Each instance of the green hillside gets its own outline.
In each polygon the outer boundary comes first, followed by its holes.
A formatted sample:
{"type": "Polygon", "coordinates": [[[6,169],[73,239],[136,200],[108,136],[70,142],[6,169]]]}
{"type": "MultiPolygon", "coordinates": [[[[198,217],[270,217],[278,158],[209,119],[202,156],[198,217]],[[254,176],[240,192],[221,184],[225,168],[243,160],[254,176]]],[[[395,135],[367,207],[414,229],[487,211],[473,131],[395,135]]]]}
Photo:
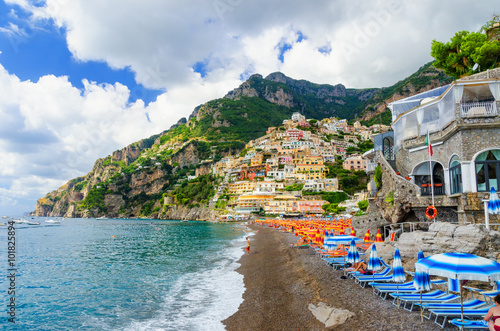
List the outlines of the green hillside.
{"type": "Polygon", "coordinates": [[[360,89],[348,89],[341,85],[316,84],[302,80],[295,80],[280,73],[273,73],[265,78],[255,75],[222,98],[210,101],[196,108],[189,120],[182,119],[167,131],[130,145],[95,163],[93,170],[86,175],[72,180],[38,201],[36,214],[42,216],[94,217],[102,215],[127,217],[158,215],[159,210],[170,210],[180,207],[206,206],[221,179],[209,175],[211,165],[226,156],[239,154],[247,142],[264,135],[269,127],[278,127],[295,112],[299,112],[312,119],[331,117],[354,119],[365,113],[371,114],[363,123],[367,125],[391,122],[390,112],[383,110],[388,100],[395,96],[402,97],[449,83],[451,79],[434,68],[430,63],[419,69],[416,73],[388,88],[360,89]],[[189,179],[195,175],[199,176],[197,180],[189,179]]]}

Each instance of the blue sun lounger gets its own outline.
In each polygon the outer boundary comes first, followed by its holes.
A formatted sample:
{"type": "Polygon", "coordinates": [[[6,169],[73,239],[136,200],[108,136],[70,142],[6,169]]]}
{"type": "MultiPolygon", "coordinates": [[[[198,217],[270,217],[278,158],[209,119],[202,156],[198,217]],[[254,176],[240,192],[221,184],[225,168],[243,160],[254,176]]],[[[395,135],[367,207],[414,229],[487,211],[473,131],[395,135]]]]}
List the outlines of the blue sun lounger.
{"type": "Polygon", "coordinates": [[[462,329],[468,329],[479,330],[483,329],[485,330],[489,329],[488,324],[489,323],[483,320],[468,320],[464,319],[463,321],[459,318],[450,321],[448,322],[462,329]]]}
{"type": "MultiPolygon", "coordinates": [[[[423,299],[422,302],[431,303],[444,303],[449,302],[455,300],[459,300],[460,296],[453,294],[450,293],[436,298],[431,298],[423,299]]],[[[403,309],[404,309],[411,312],[412,311],[415,304],[420,302],[420,299],[419,299],[411,298],[413,299],[405,300],[404,303],[403,309]],[[410,304],[411,303],[410,309],[409,307],[408,309],[405,305],[410,304]]]]}
{"type": "Polygon", "coordinates": [[[492,300],[496,295],[500,294],[500,281],[495,281],[495,284],[494,289],[490,290],[485,290],[472,287],[465,286],[462,288],[467,289],[470,291],[472,297],[474,297],[473,293],[476,292],[481,295],[482,295],[485,301],[490,301],[493,305],[493,300],[492,300]]]}
{"type": "MultiPolygon", "coordinates": [[[[381,298],[386,299],[388,294],[393,293],[397,293],[398,290],[402,294],[408,294],[419,293],[413,285],[413,281],[408,281],[410,282],[401,283],[397,287],[395,283],[368,283],[375,288],[375,291],[381,298]]],[[[438,279],[439,280],[432,280],[431,283],[436,290],[438,285],[446,285],[446,281],[438,279]]]]}
{"type": "Polygon", "coordinates": [[[387,295],[387,294],[392,293],[397,291],[409,293],[407,292],[416,292],[416,288],[414,286],[413,281],[408,281],[410,282],[407,282],[396,285],[396,283],[376,283],[378,282],[372,283],[367,283],[370,285],[374,288],[374,292],[380,296],[381,298],[386,299],[387,295]]]}
{"type": "MultiPolygon", "coordinates": [[[[392,275],[382,276],[377,276],[375,273],[375,277],[371,276],[372,275],[366,276],[370,278],[357,278],[356,281],[361,287],[365,287],[367,283],[368,284],[372,282],[388,282],[392,281],[393,277],[392,275]]],[[[391,272],[392,270],[388,271],[391,272]]]]}
{"type": "Polygon", "coordinates": [[[404,302],[404,309],[409,310],[405,308],[407,303],[408,302],[420,302],[421,299],[423,303],[424,302],[445,302],[453,300],[459,297],[453,294],[449,294],[440,290],[434,290],[434,291],[423,293],[422,296],[418,293],[389,293],[393,298],[393,305],[400,307],[402,302],[404,302]]]}
{"type": "Polygon", "coordinates": [[[496,295],[500,294],[500,291],[483,291],[481,293],[486,301],[488,301],[492,304],[494,303],[493,300],[493,299],[496,295]]]}
{"type": "MultiPolygon", "coordinates": [[[[460,302],[452,303],[440,303],[424,302],[421,304],[418,302],[414,304],[417,306],[422,306],[422,308],[427,309],[449,309],[460,308],[461,306],[460,302]]],[[[463,307],[471,309],[472,308],[478,308],[485,305],[490,305],[485,302],[481,300],[477,299],[471,299],[463,302],[463,307]]]]}
{"type": "MultiPolygon", "coordinates": [[[[368,275],[360,273],[354,275],[355,280],[364,280],[373,279],[373,276],[378,277],[386,276],[390,274],[392,270],[392,268],[386,268],[378,272],[373,275],[368,275]]],[[[373,280],[372,281],[373,283],[373,280]]]]}
{"type": "MultiPolygon", "coordinates": [[[[414,305],[421,306],[423,310],[440,309],[460,309],[461,305],[459,302],[450,303],[448,302],[444,303],[440,303],[424,302],[421,305],[420,302],[415,302],[414,305]]],[[[476,299],[472,299],[463,302],[464,309],[475,309],[483,307],[488,304],[482,300],[476,299]]],[[[430,312],[428,316],[423,315],[429,320],[432,314],[430,312]]]]}
{"type": "MultiPolygon", "coordinates": [[[[456,309],[433,309],[429,310],[432,316],[436,314],[435,323],[439,325],[443,328],[446,321],[449,317],[461,316],[461,309],[460,308],[456,309]],[[443,316],[443,322],[438,324],[438,318],[443,316]]],[[[463,315],[469,317],[477,317],[479,316],[484,317],[488,312],[489,308],[494,307],[493,305],[488,306],[476,309],[463,309],[463,315]]]]}
{"type": "Polygon", "coordinates": [[[326,264],[331,265],[335,263],[344,263],[344,259],[342,258],[325,258],[325,257],[321,259],[326,263],[326,264]]]}

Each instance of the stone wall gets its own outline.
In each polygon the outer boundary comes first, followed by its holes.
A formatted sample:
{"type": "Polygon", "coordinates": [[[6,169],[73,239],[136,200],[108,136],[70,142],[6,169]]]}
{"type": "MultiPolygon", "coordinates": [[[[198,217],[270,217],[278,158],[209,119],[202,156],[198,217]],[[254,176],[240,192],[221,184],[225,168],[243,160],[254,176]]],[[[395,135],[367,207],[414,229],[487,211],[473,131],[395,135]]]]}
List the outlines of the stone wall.
{"type": "Polygon", "coordinates": [[[396,223],[406,221],[411,209],[413,203],[420,194],[420,188],[403,177],[397,174],[384,157],[379,150],[376,154],[376,163],[382,167],[382,187],[377,194],[374,202],[380,212],[387,221],[391,223],[396,223]],[[393,196],[393,202],[389,202],[385,200],[392,194],[393,196]]]}
{"type": "Polygon", "coordinates": [[[454,223],[458,223],[459,221],[457,208],[453,207],[436,207],[437,211],[437,217],[432,220],[428,220],[425,214],[427,207],[412,207],[412,210],[419,222],[429,222],[431,223],[435,221],[449,222],[454,223]]]}
{"type": "Polygon", "coordinates": [[[461,81],[478,80],[492,79],[493,78],[499,79],[500,77],[500,68],[497,68],[489,70],[480,73],[468,76],[466,76],[457,81],[457,82],[461,81]]]}
{"type": "Polygon", "coordinates": [[[360,216],[356,216],[352,218],[352,225],[356,232],[356,235],[361,238],[366,234],[367,230],[370,230],[370,233],[374,239],[378,229],[380,229],[383,235],[383,226],[389,224],[390,224],[382,215],[372,199],[369,199],[369,205],[367,215],[360,216]]]}
{"type": "MultiPolygon", "coordinates": [[[[487,149],[500,147],[500,127],[488,125],[488,123],[479,123],[473,126],[467,125],[468,129],[462,126],[456,126],[450,137],[440,137],[433,135],[430,136],[433,147],[433,152],[432,161],[436,161],[442,165],[444,169],[448,169],[450,161],[453,155],[457,155],[461,161],[471,161],[477,152],[487,149]],[[437,142],[442,142],[442,144],[436,145],[437,142]]],[[[429,158],[427,149],[425,148],[416,151],[410,152],[410,148],[414,148],[420,146],[424,146],[425,136],[405,141],[402,148],[396,154],[396,160],[397,169],[405,176],[410,174],[415,166],[424,162],[428,162],[429,158]]]]}

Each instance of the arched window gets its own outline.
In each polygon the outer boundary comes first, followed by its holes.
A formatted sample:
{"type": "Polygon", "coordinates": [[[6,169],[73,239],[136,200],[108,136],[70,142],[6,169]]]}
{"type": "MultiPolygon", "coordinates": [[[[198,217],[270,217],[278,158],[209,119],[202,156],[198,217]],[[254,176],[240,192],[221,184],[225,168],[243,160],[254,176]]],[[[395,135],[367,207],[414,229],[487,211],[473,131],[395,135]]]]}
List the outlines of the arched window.
{"type": "Polygon", "coordinates": [[[478,155],[475,161],[475,165],[477,185],[477,192],[486,192],[490,191],[490,187],[494,187],[497,191],[500,186],[499,184],[500,176],[500,150],[490,150],[482,153],[478,155]]]}
{"type": "Polygon", "coordinates": [[[421,195],[424,196],[431,195],[433,191],[435,195],[443,195],[444,193],[443,185],[444,181],[444,173],[443,166],[439,163],[432,161],[432,182],[431,180],[430,171],[430,167],[428,162],[424,162],[415,168],[412,175],[414,176],[415,180],[415,184],[421,187],[421,195]]]}
{"type": "Polygon", "coordinates": [[[451,194],[463,193],[462,192],[462,182],[461,165],[459,159],[457,155],[453,156],[450,162],[449,172],[450,178],[450,190],[451,194]]]}
{"type": "Polygon", "coordinates": [[[383,154],[386,160],[393,160],[393,140],[389,137],[385,137],[383,140],[382,144],[383,146],[383,154]]]}

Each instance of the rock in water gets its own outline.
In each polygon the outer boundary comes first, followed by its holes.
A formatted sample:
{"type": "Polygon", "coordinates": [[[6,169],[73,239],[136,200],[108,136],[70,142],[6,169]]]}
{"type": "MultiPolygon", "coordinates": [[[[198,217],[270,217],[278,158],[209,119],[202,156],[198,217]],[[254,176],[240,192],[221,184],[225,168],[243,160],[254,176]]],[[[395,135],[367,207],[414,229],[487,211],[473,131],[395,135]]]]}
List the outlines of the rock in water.
{"type": "Polygon", "coordinates": [[[356,315],[348,310],[335,308],[336,307],[331,307],[322,302],[317,305],[317,306],[313,304],[309,304],[308,308],[316,318],[324,324],[326,328],[331,328],[344,323],[350,318],[356,315]]]}

